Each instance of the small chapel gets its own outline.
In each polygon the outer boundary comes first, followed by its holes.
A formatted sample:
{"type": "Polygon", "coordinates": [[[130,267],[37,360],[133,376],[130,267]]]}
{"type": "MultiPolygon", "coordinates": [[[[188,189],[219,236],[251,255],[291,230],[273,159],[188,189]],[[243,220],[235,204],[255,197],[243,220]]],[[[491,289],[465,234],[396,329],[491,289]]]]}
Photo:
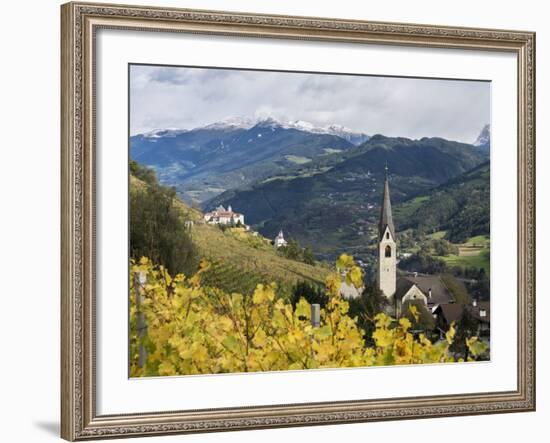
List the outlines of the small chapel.
{"type": "Polygon", "coordinates": [[[284,247],[288,245],[288,242],[285,240],[284,235],[282,229],[281,229],[278,234],[273,241],[273,243],[276,249],[277,248],[284,247]]]}

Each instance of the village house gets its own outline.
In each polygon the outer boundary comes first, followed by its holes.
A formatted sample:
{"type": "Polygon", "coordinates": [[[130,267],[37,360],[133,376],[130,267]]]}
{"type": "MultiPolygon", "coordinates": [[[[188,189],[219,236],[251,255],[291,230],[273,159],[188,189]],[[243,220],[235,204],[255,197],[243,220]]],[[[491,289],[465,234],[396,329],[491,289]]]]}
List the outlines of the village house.
{"type": "Polygon", "coordinates": [[[489,336],[490,330],[490,302],[486,301],[479,301],[473,300],[471,304],[466,305],[456,304],[443,304],[437,307],[434,313],[437,319],[438,327],[446,331],[453,322],[458,323],[461,319],[465,310],[468,310],[475,321],[477,321],[478,325],[477,335],[481,337],[489,336]]]}
{"type": "Polygon", "coordinates": [[[341,296],[346,299],[353,299],[357,298],[361,296],[364,289],[364,287],[357,288],[353,285],[352,284],[348,284],[344,281],[342,281],[340,285],[339,291],[341,296]]]}
{"type": "Polygon", "coordinates": [[[402,306],[411,302],[415,302],[419,301],[433,314],[440,305],[455,304],[455,299],[452,294],[439,276],[427,275],[419,275],[416,273],[409,276],[400,277],[397,279],[396,290],[394,297],[396,315],[400,317],[402,310],[402,306]]]}
{"type": "Polygon", "coordinates": [[[244,219],[244,215],[233,211],[231,205],[226,209],[222,206],[218,206],[214,211],[210,212],[204,214],[204,218],[205,222],[209,224],[224,225],[241,225],[245,227],[244,219]]]}

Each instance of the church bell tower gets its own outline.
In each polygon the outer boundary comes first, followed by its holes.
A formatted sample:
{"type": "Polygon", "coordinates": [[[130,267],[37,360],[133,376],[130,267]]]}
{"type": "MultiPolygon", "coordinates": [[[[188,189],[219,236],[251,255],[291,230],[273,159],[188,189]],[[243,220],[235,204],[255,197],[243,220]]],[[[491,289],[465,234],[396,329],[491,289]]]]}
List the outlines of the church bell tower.
{"type": "Polygon", "coordinates": [[[392,217],[392,212],[390,198],[388,176],[388,169],[386,165],[385,170],[385,177],[380,219],[379,225],[378,246],[379,251],[377,277],[379,288],[388,299],[396,293],[396,245],[395,230],[392,217]]]}

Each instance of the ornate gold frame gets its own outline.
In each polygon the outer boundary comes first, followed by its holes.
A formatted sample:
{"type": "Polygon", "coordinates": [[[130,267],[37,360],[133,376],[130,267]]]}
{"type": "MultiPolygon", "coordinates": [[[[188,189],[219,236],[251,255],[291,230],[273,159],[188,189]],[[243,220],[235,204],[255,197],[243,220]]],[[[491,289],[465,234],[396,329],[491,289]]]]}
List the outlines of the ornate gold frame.
{"type": "Polygon", "coordinates": [[[265,428],[508,412],[535,410],[535,34],[530,32],[494,30],[297,17],[100,4],[68,3],[61,7],[62,138],[62,281],[61,436],[68,440],[265,428]],[[95,267],[94,96],[94,34],[98,28],[106,28],[297,39],[504,51],[515,53],[518,59],[518,348],[518,390],[506,392],[307,404],[100,416],[95,413],[94,326],[95,267]]]}

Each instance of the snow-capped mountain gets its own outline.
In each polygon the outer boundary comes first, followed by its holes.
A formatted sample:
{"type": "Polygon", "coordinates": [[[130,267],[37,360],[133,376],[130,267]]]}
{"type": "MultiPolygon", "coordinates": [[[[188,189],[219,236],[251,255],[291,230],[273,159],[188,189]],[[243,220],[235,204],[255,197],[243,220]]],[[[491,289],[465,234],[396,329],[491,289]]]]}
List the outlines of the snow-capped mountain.
{"type": "Polygon", "coordinates": [[[251,128],[257,124],[257,120],[251,118],[245,117],[228,117],[220,121],[212,123],[201,127],[195,128],[195,130],[200,129],[222,130],[235,129],[243,129],[247,130],[251,128]]]}
{"type": "Polygon", "coordinates": [[[369,136],[363,133],[356,132],[344,126],[334,124],[326,126],[316,126],[309,122],[301,120],[295,120],[293,121],[280,122],[274,121],[280,126],[286,129],[293,129],[318,134],[328,134],[340,137],[356,145],[358,145],[368,140],[369,136]]]}
{"type": "Polygon", "coordinates": [[[344,126],[333,124],[326,126],[317,126],[309,122],[301,120],[286,121],[276,119],[272,117],[255,118],[245,117],[238,117],[232,116],[207,125],[198,127],[191,129],[158,129],[141,134],[146,138],[174,137],[182,133],[201,130],[228,131],[241,129],[248,130],[254,127],[261,127],[274,129],[278,128],[287,129],[293,129],[314,134],[325,134],[337,136],[355,145],[361,144],[368,140],[369,136],[363,133],[354,131],[344,126]]]}
{"type": "Polygon", "coordinates": [[[351,140],[357,141],[363,134],[348,133],[342,134],[340,128],[319,128],[304,122],[282,122],[272,118],[254,119],[234,117],[192,129],[180,129],[156,130],[130,137],[130,152],[132,159],[140,163],[154,168],[161,183],[176,186],[181,195],[188,200],[204,201],[227,189],[245,185],[274,175],[287,173],[326,155],[343,152],[356,146],[351,140]],[[333,135],[338,129],[341,136],[333,135]]]}
{"type": "Polygon", "coordinates": [[[488,152],[490,151],[491,136],[490,129],[490,124],[486,124],[482,129],[476,140],[473,144],[475,146],[479,147],[488,152]]]}

